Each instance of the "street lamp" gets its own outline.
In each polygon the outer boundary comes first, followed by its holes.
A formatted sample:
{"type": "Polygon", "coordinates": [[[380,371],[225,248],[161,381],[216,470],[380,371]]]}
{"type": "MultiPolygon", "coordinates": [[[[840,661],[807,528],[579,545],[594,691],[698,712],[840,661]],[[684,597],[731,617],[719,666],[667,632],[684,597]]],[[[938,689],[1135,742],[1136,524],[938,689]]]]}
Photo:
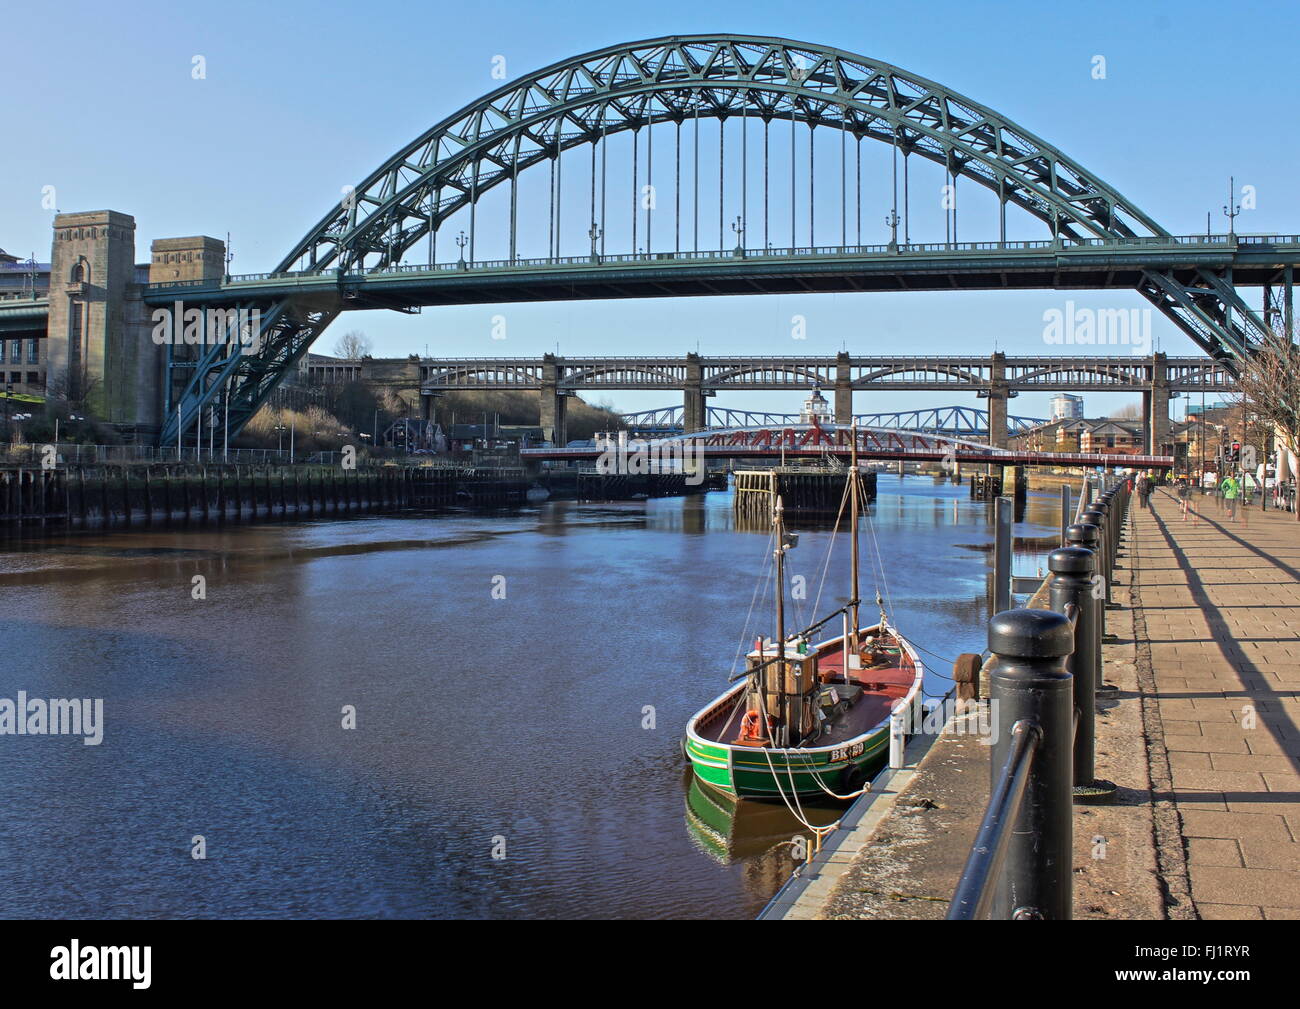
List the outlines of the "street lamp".
{"type": "Polygon", "coordinates": [[[1235,195],[1235,177],[1230,176],[1230,182],[1229,203],[1223,206],[1222,211],[1225,216],[1228,217],[1230,226],[1229,233],[1229,238],[1234,237],[1235,233],[1235,218],[1240,215],[1241,209],[1240,205],[1234,203],[1235,195]]]}

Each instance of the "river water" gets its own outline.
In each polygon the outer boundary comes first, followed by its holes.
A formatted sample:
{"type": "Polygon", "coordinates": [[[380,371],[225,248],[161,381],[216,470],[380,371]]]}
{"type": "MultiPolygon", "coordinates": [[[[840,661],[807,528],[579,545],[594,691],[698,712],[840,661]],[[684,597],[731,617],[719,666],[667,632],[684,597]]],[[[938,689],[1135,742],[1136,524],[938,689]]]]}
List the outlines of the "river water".
{"type": "MultiPolygon", "coordinates": [[[[727,492],[616,505],[554,502],[504,515],[454,514],[58,536],[0,546],[0,620],[5,646],[0,698],[103,698],[104,731],[100,746],[69,736],[0,735],[0,917],[753,917],[790,872],[795,823],[781,807],[745,804],[739,817],[692,786],[678,746],[686,719],[724,687],[741,641],[771,630],[770,606],[760,600],[746,629],[767,534],[734,529],[727,492]]],[[[863,543],[863,598],[872,599],[879,584],[900,630],[925,649],[936,673],[951,673],[946,659],[983,648],[992,506],[968,501],[966,487],[884,475],[863,543]]],[[[831,532],[809,528],[791,555],[791,574],[806,577],[808,597],[790,619],[809,623],[831,532]]],[[[1033,494],[1018,536],[1052,537],[1059,510],[1055,496],[1033,494]]],[[[817,613],[840,606],[847,595],[847,541],[841,535],[817,613]]],[[[1035,571],[1042,549],[1027,551],[1018,569],[1035,571]]],[[[927,688],[942,694],[950,684],[936,675],[927,688]]]]}

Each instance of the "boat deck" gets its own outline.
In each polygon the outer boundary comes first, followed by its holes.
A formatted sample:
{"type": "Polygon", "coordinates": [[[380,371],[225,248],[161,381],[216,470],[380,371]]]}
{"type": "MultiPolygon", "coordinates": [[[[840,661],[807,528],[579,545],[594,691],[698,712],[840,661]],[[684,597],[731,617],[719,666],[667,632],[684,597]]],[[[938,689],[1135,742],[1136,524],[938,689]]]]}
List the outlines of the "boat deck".
{"type": "MultiPolygon", "coordinates": [[[[803,745],[819,747],[833,746],[863,735],[888,718],[895,703],[906,696],[915,679],[916,669],[911,656],[896,642],[890,644],[888,658],[869,667],[848,670],[848,679],[845,678],[845,656],[842,637],[817,647],[819,671],[822,680],[827,684],[847,683],[861,687],[863,692],[859,699],[845,711],[826,722],[823,733],[803,745]]],[[[747,693],[742,690],[721,704],[697,723],[695,731],[703,738],[720,743],[736,744],[747,693]]],[[[860,632],[862,639],[876,630],[872,628],[860,632]]]]}

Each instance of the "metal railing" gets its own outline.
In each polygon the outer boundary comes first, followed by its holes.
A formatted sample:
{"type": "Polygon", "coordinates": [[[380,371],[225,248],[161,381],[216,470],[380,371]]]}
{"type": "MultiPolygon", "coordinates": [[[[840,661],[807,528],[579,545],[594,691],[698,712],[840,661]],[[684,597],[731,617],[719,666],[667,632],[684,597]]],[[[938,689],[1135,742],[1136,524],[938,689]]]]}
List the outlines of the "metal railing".
{"type": "Polygon", "coordinates": [[[1066,544],[1049,555],[1048,609],[1010,609],[996,614],[989,623],[991,705],[997,706],[997,723],[1011,728],[993,739],[991,797],[946,916],[952,921],[986,918],[1056,920],[1072,918],[1072,802],[1093,801],[1113,794],[1114,785],[1094,779],[1096,692],[1100,685],[1106,597],[1129,499],[1127,482],[1118,482],[1089,503],[1087,492],[1081,496],[1075,522],[1065,529],[1066,544]]]}
{"type": "MultiPolygon", "coordinates": [[[[442,274],[481,270],[530,269],[541,267],[582,267],[644,263],[732,261],[736,259],[886,256],[924,256],[949,253],[1067,252],[1073,249],[1177,249],[1194,248],[1231,249],[1242,245],[1268,246],[1300,244],[1300,236],[1193,235],[1189,236],[1139,236],[1124,238],[1067,238],[1037,240],[946,243],[902,243],[846,246],[809,246],[605,254],[601,253],[572,256],[398,264],[346,271],[337,267],[225,276],[221,287],[254,284],[315,282],[327,278],[355,281],[368,277],[399,276],[405,274],[442,274]]],[[[210,280],[170,281],[146,286],[151,290],[213,286],[210,280]]]]}

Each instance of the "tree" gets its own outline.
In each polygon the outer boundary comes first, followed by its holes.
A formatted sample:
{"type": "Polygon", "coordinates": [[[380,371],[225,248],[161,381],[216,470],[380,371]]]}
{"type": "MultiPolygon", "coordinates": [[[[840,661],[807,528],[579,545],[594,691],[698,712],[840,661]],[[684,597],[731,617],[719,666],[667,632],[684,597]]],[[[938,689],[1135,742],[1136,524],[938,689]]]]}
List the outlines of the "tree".
{"type": "Polygon", "coordinates": [[[372,341],[361,330],[350,330],[339,337],[334,346],[334,355],[347,360],[357,360],[370,355],[372,347],[372,341]]]}
{"type": "MultiPolygon", "coordinates": [[[[1238,391],[1233,400],[1242,406],[1244,416],[1253,415],[1259,427],[1272,430],[1281,444],[1280,449],[1300,455],[1300,350],[1280,324],[1268,334],[1239,364],[1238,391]]],[[[1300,505],[1295,512],[1300,522],[1300,505]]]]}

